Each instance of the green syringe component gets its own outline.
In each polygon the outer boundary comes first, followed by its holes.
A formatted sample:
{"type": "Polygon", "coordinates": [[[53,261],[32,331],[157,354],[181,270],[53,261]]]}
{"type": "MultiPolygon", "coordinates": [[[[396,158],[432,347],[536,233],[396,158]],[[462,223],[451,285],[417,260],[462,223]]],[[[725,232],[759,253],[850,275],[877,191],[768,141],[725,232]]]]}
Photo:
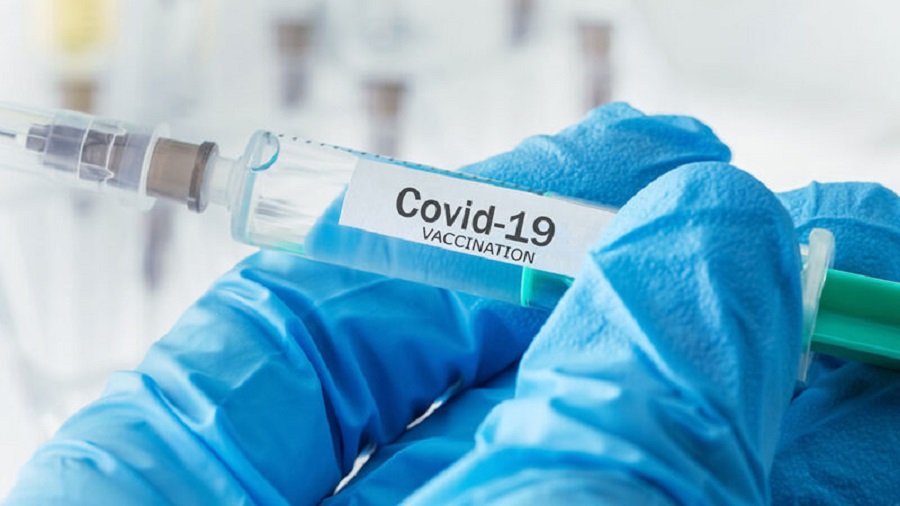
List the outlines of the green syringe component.
{"type": "MultiPolygon", "coordinates": [[[[817,228],[810,235],[810,245],[803,248],[804,265],[802,279],[803,288],[804,350],[798,377],[804,382],[809,365],[810,352],[817,352],[859,362],[900,370],[900,284],[830,268],[834,249],[834,239],[830,232],[817,228]]],[[[521,305],[526,306],[552,307],[574,280],[535,270],[526,270],[523,274],[521,305]]]]}
{"type": "Polygon", "coordinates": [[[836,356],[851,360],[900,370],[900,284],[837,270],[829,269],[823,289],[811,344],[812,351],[836,356]]]}

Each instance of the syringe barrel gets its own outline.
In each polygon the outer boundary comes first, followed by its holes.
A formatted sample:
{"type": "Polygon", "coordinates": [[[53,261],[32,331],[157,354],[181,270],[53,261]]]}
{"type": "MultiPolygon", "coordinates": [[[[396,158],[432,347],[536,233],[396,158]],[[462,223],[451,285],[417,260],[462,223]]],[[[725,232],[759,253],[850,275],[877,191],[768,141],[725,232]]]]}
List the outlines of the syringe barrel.
{"type": "Polygon", "coordinates": [[[612,210],[459,172],[445,171],[262,131],[257,133],[235,170],[229,184],[229,204],[232,214],[232,235],[241,242],[302,255],[319,261],[524,305],[551,305],[566,286],[580,268],[585,253],[614,215],[612,210]],[[542,281],[526,287],[522,282],[530,280],[542,281]]]}

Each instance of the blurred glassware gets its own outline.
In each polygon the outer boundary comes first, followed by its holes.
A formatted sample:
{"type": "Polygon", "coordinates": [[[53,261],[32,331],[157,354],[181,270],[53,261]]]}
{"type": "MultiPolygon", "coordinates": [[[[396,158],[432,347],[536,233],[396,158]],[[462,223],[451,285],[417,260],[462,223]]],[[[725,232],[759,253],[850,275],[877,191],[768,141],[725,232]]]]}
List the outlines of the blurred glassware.
{"type": "Polygon", "coordinates": [[[308,0],[304,1],[269,0],[271,10],[271,21],[277,55],[280,93],[280,108],[292,109],[302,105],[308,97],[309,75],[311,71],[313,53],[316,49],[317,35],[321,20],[320,2],[308,0]]]}
{"type": "Polygon", "coordinates": [[[514,46],[521,46],[529,39],[534,29],[537,0],[508,0],[510,7],[509,19],[510,29],[510,43],[514,46]]]}
{"type": "Polygon", "coordinates": [[[613,28],[611,23],[607,21],[589,20],[579,20],[577,26],[578,35],[583,59],[585,88],[584,109],[588,110],[606,103],[610,101],[612,96],[612,75],[611,46],[613,38],[613,28]]]}
{"type": "Polygon", "coordinates": [[[368,122],[370,135],[367,149],[377,154],[392,157],[399,156],[399,146],[402,133],[401,122],[403,104],[407,86],[406,82],[400,78],[391,78],[387,76],[366,79],[363,84],[365,88],[367,99],[368,122]]]}
{"type": "Polygon", "coordinates": [[[358,82],[362,93],[366,115],[367,141],[364,149],[386,156],[398,156],[402,132],[404,101],[411,84],[410,77],[421,64],[416,45],[425,43],[417,35],[409,4],[403,0],[376,0],[363,3],[356,1],[353,15],[338,8],[339,19],[343,20],[342,33],[350,39],[342,40],[338,47],[347,52],[344,56],[352,60],[349,70],[354,80],[358,82]]]}
{"type": "Polygon", "coordinates": [[[35,19],[39,38],[45,48],[47,61],[52,68],[56,78],[62,107],[88,112],[93,111],[101,73],[108,63],[116,37],[118,0],[40,0],[35,3],[36,13],[35,19]]]}
{"type": "Polygon", "coordinates": [[[125,72],[133,72],[141,82],[141,89],[115,104],[117,109],[135,109],[140,117],[148,117],[153,121],[183,117],[191,114],[203,96],[212,53],[218,0],[143,0],[131,0],[123,16],[130,32],[129,43],[135,45],[122,51],[115,77],[120,80],[125,72]],[[135,41],[137,34],[144,35],[135,41]]]}

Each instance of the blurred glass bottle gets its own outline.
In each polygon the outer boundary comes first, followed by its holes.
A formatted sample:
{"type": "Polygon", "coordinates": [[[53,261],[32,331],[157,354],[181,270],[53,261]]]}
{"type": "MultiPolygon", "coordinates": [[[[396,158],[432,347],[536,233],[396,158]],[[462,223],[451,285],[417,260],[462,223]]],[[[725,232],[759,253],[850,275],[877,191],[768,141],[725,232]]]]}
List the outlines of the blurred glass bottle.
{"type": "Polygon", "coordinates": [[[583,80],[583,110],[589,110],[613,100],[617,68],[615,60],[618,50],[616,46],[617,32],[621,31],[631,4],[624,0],[571,0],[571,11],[574,18],[574,30],[580,52],[583,80]]]}
{"type": "Polygon", "coordinates": [[[61,103],[66,108],[89,112],[94,110],[97,91],[100,84],[100,75],[109,60],[116,33],[117,0],[40,0],[36,3],[38,32],[47,51],[47,55],[56,81],[61,103]]]}
{"type": "Polygon", "coordinates": [[[366,49],[366,65],[361,70],[360,82],[364,98],[368,134],[367,149],[375,153],[386,156],[399,156],[403,130],[402,117],[410,83],[410,76],[416,66],[420,65],[416,51],[410,46],[415,43],[411,36],[414,29],[408,6],[401,0],[377,0],[359,8],[358,29],[363,41],[362,47],[366,49]]]}
{"type": "Polygon", "coordinates": [[[579,43],[581,49],[584,72],[584,107],[587,111],[610,101],[612,96],[612,68],[611,49],[613,29],[611,22],[603,20],[587,19],[578,20],[577,28],[579,43]]]}
{"type": "Polygon", "coordinates": [[[379,76],[366,79],[363,84],[366,95],[366,100],[369,134],[369,150],[378,154],[391,157],[399,156],[399,149],[402,130],[401,120],[407,85],[403,79],[397,76],[379,76]]]}
{"type": "Polygon", "coordinates": [[[510,43],[514,46],[520,46],[527,42],[534,28],[536,12],[536,0],[507,0],[509,4],[510,43]]]}
{"type": "Polygon", "coordinates": [[[313,53],[316,46],[317,32],[321,19],[320,5],[318,1],[310,0],[301,1],[295,0],[269,0],[270,17],[277,58],[280,107],[284,109],[292,109],[303,105],[307,98],[313,53]]]}

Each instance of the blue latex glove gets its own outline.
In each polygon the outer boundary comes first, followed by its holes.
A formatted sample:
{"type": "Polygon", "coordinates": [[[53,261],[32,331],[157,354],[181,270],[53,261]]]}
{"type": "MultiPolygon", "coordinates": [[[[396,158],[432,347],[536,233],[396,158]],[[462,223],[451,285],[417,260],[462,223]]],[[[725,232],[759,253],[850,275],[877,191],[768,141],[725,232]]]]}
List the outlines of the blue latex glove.
{"type": "Polygon", "coordinates": [[[592,252],[583,269],[521,361],[515,396],[494,409],[477,432],[475,449],[415,495],[412,504],[514,503],[519,504],[598,502],[606,504],[756,504],[768,500],[768,479],[782,415],[790,400],[797,369],[801,323],[798,249],[789,217],[774,195],[745,173],[721,164],[694,164],[661,177],[627,204],[592,252]]]}
{"type": "MultiPolygon", "coordinates": [[[[473,448],[472,433],[492,406],[510,394],[512,368],[547,317],[545,313],[267,252],[251,257],[222,278],[148,354],[136,371],[115,373],[102,398],[72,417],[23,469],[9,500],[16,504],[123,504],[172,502],[177,504],[310,503],[328,497],[365,447],[381,446],[361,476],[331,501],[396,503],[473,448]],[[429,419],[404,434],[406,426],[451,388],[461,393],[429,419]]],[[[694,120],[676,117],[649,117],[618,103],[593,112],[585,121],[552,137],[533,137],[513,151],[466,169],[472,172],[619,207],[660,174],[689,162],[727,160],[730,152],[708,129],[694,120]]],[[[704,314],[684,307],[684,326],[673,329],[705,345],[678,347],[664,335],[656,336],[673,348],[628,355],[630,341],[621,340],[622,359],[646,361],[644,371],[684,380],[685,402],[671,401],[682,421],[657,414],[659,420],[689,424],[699,417],[723,415],[722,428],[735,421],[751,462],[766,447],[756,415],[776,414],[779,408],[760,406],[759,395],[776,391],[788,369],[776,356],[774,379],[748,384],[741,374],[761,365],[755,359],[774,348],[782,327],[756,327],[755,310],[737,334],[733,324],[689,326],[704,314]],[[737,368],[728,375],[711,375],[702,392],[693,390],[701,380],[683,371],[694,364],[676,356],[684,351],[721,359],[737,368]],[[739,339],[762,339],[764,345],[746,358],[734,356],[739,339]],[[732,396],[747,386],[740,408],[732,396]],[[670,359],[674,371],[657,369],[670,359]],[[705,406],[700,396],[710,394],[713,404],[705,406]]],[[[693,266],[700,268],[701,247],[717,245],[707,237],[736,229],[713,218],[720,210],[737,219],[766,221],[757,241],[748,245],[746,233],[737,239],[748,250],[727,264],[743,269],[749,252],[767,255],[765,260],[747,271],[757,275],[745,300],[756,301],[780,268],[796,273],[787,242],[778,235],[763,191],[747,179],[728,172],[738,203],[726,208],[711,206],[698,225],[690,229],[684,246],[665,245],[675,260],[638,252],[649,197],[622,217],[612,234],[626,249],[606,241],[607,258],[654,262],[650,273],[670,278],[693,266]],[[765,205],[752,212],[741,207],[759,200],[765,205]]],[[[564,335],[560,329],[558,353],[579,349],[601,318],[594,310],[599,273],[589,269],[549,328],[560,328],[582,304],[591,315],[564,335]]],[[[724,186],[711,183],[706,189],[688,172],[658,187],[656,194],[671,192],[655,216],[685,219],[677,205],[700,206],[724,186]]],[[[670,289],[707,297],[712,305],[720,288],[730,297],[735,292],[720,272],[694,271],[670,289]]],[[[554,332],[547,330],[528,364],[533,369],[554,354],[546,348],[554,332]]],[[[554,421],[545,408],[535,412],[540,428],[554,421]]],[[[600,390],[583,398],[597,402],[612,385],[599,381],[600,390]]],[[[610,315],[628,327],[629,317],[619,305],[610,315]]],[[[685,303],[684,296],[669,295],[658,300],[685,303]]],[[[752,466],[746,470],[764,483],[764,473],[752,466]]],[[[564,386],[569,390],[582,380],[573,376],[564,386]]],[[[494,417],[482,434],[501,426],[494,417]]],[[[793,294],[795,282],[777,291],[793,294]]],[[[525,373],[523,382],[535,381],[532,373],[525,373]]],[[[782,326],[795,325],[789,314],[782,326]]],[[[735,448],[726,448],[729,464],[735,448]]],[[[659,229],[665,219],[645,231],[659,229]]]]}
{"type": "MultiPolygon", "coordinates": [[[[900,495],[900,485],[896,472],[900,433],[896,428],[900,415],[900,372],[883,369],[821,356],[814,363],[807,388],[795,398],[784,420],[783,434],[772,473],[772,498],[777,504],[882,504],[895,502],[900,495]]],[[[900,282],[900,197],[878,185],[857,183],[853,184],[814,184],[807,188],[782,195],[782,200],[794,219],[799,237],[805,237],[814,227],[827,228],[834,233],[836,241],[835,268],[900,282]]]]}

